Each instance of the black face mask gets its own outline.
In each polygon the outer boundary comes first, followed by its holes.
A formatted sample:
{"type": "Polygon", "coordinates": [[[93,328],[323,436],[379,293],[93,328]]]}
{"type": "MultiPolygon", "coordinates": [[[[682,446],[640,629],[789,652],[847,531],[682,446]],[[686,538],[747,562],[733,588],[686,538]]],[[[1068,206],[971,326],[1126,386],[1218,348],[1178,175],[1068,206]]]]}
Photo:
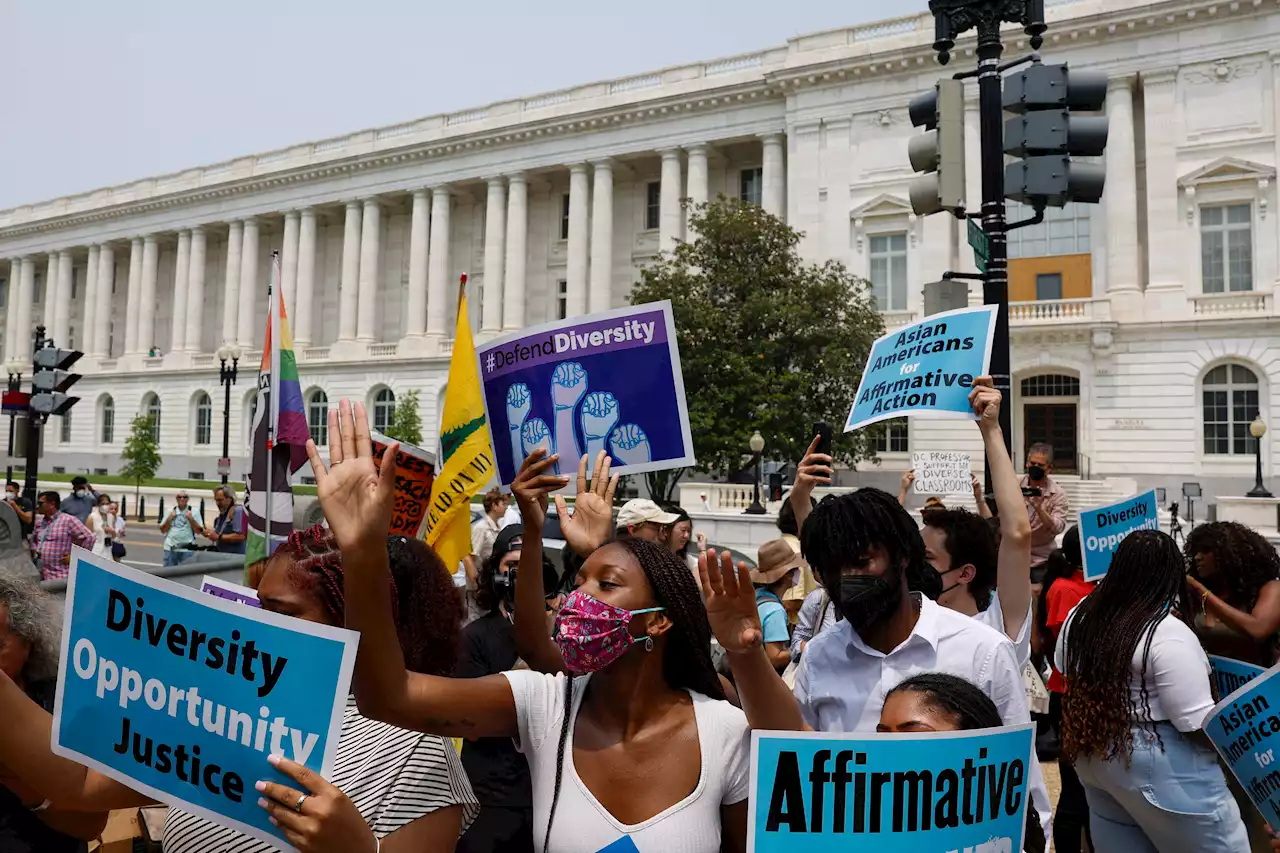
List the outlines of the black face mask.
{"type": "Polygon", "coordinates": [[[1027,473],[1032,481],[1042,481],[1045,477],[1047,472],[1045,466],[1035,465],[1028,466],[1027,473]]]}
{"type": "Polygon", "coordinates": [[[868,575],[844,575],[840,577],[834,602],[841,616],[849,621],[854,630],[860,633],[878,622],[897,609],[902,600],[901,569],[897,568],[880,577],[868,575]]]}

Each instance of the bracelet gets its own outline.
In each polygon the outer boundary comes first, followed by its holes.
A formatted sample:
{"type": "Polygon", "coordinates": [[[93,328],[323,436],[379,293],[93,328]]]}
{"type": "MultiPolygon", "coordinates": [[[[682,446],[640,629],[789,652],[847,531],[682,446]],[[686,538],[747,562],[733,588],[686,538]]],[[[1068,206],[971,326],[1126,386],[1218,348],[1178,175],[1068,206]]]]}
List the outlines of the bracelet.
{"type": "Polygon", "coordinates": [[[47,809],[52,805],[52,801],[46,798],[42,803],[30,809],[31,812],[36,813],[43,811],[47,809]]]}

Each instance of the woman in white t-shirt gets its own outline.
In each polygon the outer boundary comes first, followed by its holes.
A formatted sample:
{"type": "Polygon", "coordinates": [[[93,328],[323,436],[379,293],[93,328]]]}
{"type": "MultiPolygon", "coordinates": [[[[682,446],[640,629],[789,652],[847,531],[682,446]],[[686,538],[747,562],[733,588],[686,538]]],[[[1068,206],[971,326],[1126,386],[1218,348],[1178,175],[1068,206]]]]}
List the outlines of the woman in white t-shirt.
{"type": "Polygon", "coordinates": [[[1247,834],[1214,752],[1200,729],[1214,705],[1207,657],[1185,619],[1190,599],[1183,556],[1172,538],[1160,532],[1143,530],[1130,534],[1116,547],[1107,575],[1065,620],[1054,659],[1067,684],[1062,703],[1062,753],[1071,760],[1086,790],[1094,849],[1102,853],[1187,853],[1249,850],[1247,834]]]}
{"type": "MultiPolygon", "coordinates": [[[[524,537],[515,592],[517,647],[532,669],[472,679],[434,678],[407,672],[392,632],[385,555],[367,545],[386,533],[394,502],[394,470],[374,467],[365,410],[344,400],[331,419],[330,469],[325,467],[312,443],[308,447],[320,498],[347,562],[348,625],[363,635],[356,668],[356,693],[362,713],[407,728],[468,737],[515,737],[531,768],[535,848],[546,853],[593,853],[606,849],[659,853],[715,853],[745,850],[749,767],[749,732],[744,714],[726,702],[710,657],[710,626],[689,569],[667,547],[628,539],[595,549],[579,572],[577,588],[559,611],[554,644],[532,616],[544,613],[541,539],[548,493],[564,488],[569,479],[552,474],[557,457],[538,451],[526,460],[512,488],[521,509],[524,537]]],[[[599,454],[592,488],[588,491],[585,457],[578,468],[578,499],[573,516],[558,506],[564,538],[571,543],[598,535],[597,518],[607,536],[613,489],[604,453],[599,454]]]]}

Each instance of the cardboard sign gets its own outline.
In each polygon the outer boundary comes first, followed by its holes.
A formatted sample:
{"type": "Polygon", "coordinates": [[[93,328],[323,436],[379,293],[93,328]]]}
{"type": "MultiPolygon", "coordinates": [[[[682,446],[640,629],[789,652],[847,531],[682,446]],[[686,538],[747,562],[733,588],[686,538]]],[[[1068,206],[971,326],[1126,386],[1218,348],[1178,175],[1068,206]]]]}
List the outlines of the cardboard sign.
{"type": "Polygon", "coordinates": [[[855,400],[845,426],[846,433],[880,421],[903,416],[941,418],[974,418],[968,398],[975,378],[987,373],[996,318],[997,306],[982,306],[937,314],[882,336],[872,345],[855,400]]]}
{"type": "Polygon", "coordinates": [[[1226,764],[1273,831],[1280,830],[1280,757],[1277,753],[1280,741],[1274,734],[1280,731],[1280,681],[1275,678],[1280,669],[1278,665],[1249,681],[1221,701],[1206,718],[1203,728],[1226,764]]]}
{"type": "MultiPolygon", "coordinates": [[[[435,473],[433,457],[426,451],[409,444],[401,442],[396,457],[397,466],[394,511],[389,535],[399,535],[411,538],[418,538],[426,515],[435,473]]],[[[376,432],[371,432],[374,458],[379,467],[388,447],[394,440],[376,432]]]]}
{"type": "Polygon", "coordinates": [[[357,650],[358,634],[241,605],[122,566],[77,548],[70,567],[52,738],[53,752],[99,771],[148,796],[288,851],[292,849],[258,805],[257,780],[296,784],[267,764],[269,754],[281,754],[327,777],[331,774],[357,650]]]}
{"type": "Polygon", "coordinates": [[[1123,539],[1134,531],[1145,529],[1158,530],[1159,526],[1156,493],[1154,489],[1143,494],[1109,505],[1079,512],[1079,524],[1085,580],[1096,581],[1105,576],[1115,550],[1123,539]]]}
{"type": "Polygon", "coordinates": [[[210,576],[202,577],[201,592],[229,601],[256,608],[261,607],[256,591],[249,587],[239,585],[210,576]]]}
{"type": "Polygon", "coordinates": [[[1233,659],[1214,655],[1207,655],[1210,665],[1212,682],[1216,688],[1216,696],[1225,698],[1267,671],[1258,666],[1233,659]]]}
{"type": "Polygon", "coordinates": [[[550,323],[498,338],[477,347],[477,357],[499,480],[504,488],[512,483],[524,458],[538,447],[560,455],[560,473],[576,472],[579,458],[607,449],[613,461],[613,473],[628,474],[690,466],[695,462],[671,304],[665,301],[641,306],[627,307],[550,323]]]}
{"type": "Polygon", "coordinates": [[[971,471],[971,459],[968,453],[931,451],[929,452],[914,452],[912,456],[915,478],[913,484],[914,492],[919,495],[942,495],[972,492],[971,471]]]}
{"type": "Polygon", "coordinates": [[[839,853],[859,849],[915,853],[969,850],[978,853],[1020,853],[1022,847],[1030,789],[1034,724],[993,729],[929,734],[835,734],[814,732],[753,732],[748,837],[748,850],[754,853],[839,853]]]}

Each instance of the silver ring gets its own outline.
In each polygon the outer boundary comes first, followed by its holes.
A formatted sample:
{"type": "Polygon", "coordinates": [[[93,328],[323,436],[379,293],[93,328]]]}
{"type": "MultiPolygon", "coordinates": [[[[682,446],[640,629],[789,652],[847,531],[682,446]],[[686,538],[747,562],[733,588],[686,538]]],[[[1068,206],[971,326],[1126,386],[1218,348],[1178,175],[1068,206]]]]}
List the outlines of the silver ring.
{"type": "Polygon", "coordinates": [[[345,460],[335,460],[330,463],[330,468],[335,467],[343,462],[345,460]]]}
{"type": "Polygon", "coordinates": [[[295,812],[301,813],[305,802],[309,797],[311,795],[305,793],[300,795],[294,807],[295,812]]]}

